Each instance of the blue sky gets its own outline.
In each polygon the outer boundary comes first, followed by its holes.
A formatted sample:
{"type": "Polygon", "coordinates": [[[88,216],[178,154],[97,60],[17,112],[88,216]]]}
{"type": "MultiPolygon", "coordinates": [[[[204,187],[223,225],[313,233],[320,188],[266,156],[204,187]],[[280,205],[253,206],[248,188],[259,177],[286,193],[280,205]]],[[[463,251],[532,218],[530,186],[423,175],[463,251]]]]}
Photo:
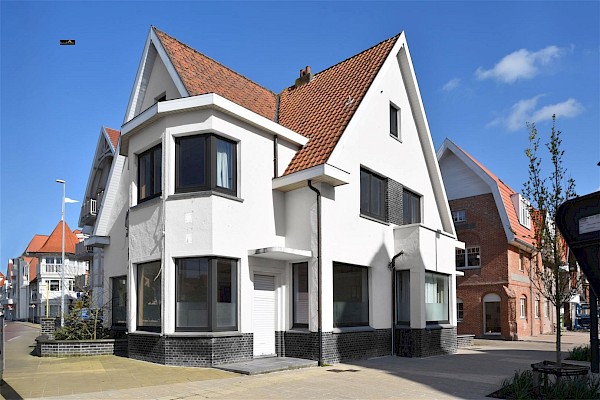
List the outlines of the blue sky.
{"type": "MultiPolygon", "coordinates": [[[[19,256],[35,233],[49,234],[60,219],[62,189],[55,179],[67,180],[67,196],[79,200],[83,197],[101,125],[120,129],[149,27],[154,26],[277,93],[294,82],[299,70],[309,64],[315,73],[405,30],[436,150],[447,136],[519,192],[527,178],[527,135],[525,122],[536,122],[541,133],[549,132],[551,113],[557,113],[557,126],[563,133],[564,163],[577,185],[578,195],[600,190],[600,18],[600,2],[584,2],[173,2],[147,1],[125,2],[0,2],[1,19],[0,188],[0,269],[3,273],[8,259],[19,256]],[[59,46],[59,39],[76,39],[76,46],[59,46]]],[[[80,204],[67,204],[67,223],[77,228],[80,204]]]]}

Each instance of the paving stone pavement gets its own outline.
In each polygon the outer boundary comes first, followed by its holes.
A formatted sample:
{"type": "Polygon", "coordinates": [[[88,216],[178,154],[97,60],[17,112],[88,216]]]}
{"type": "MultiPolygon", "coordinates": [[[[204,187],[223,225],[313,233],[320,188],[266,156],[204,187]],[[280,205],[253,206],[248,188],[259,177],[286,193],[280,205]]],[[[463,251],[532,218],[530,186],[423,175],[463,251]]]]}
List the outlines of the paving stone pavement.
{"type": "MultiPolygon", "coordinates": [[[[529,368],[531,363],[547,359],[553,359],[554,337],[549,335],[513,342],[477,340],[472,348],[460,350],[457,354],[417,359],[385,357],[323,367],[316,367],[258,375],[245,376],[209,368],[170,367],[113,356],[100,356],[69,358],[40,358],[29,355],[33,341],[40,328],[17,322],[18,334],[5,343],[6,365],[3,376],[5,381],[1,393],[6,398],[114,399],[322,399],[381,399],[385,398],[428,399],[445,399],[449,398],[482,399],[488,394],[496,390],[503,379],[509,377],[516,370],[529,368]]],[[[589,342],[589,334],[577,332],[566,332],[563,341],[564,350],[589,342]]]]}

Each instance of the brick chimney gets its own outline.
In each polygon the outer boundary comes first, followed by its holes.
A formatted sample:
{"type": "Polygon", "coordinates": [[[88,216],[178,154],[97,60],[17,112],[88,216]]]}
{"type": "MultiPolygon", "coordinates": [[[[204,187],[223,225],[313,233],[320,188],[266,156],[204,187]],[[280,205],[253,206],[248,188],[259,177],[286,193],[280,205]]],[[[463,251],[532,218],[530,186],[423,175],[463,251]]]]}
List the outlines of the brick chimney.
{"type": "Polygon", "coordinates": [[[300,70],[300,76],[295,82],[295,87],[297,88],[309,82],[313,79],[313,75],[311,72],[311,68],[310,66],[306,66],[306,68],[300,70]]]}

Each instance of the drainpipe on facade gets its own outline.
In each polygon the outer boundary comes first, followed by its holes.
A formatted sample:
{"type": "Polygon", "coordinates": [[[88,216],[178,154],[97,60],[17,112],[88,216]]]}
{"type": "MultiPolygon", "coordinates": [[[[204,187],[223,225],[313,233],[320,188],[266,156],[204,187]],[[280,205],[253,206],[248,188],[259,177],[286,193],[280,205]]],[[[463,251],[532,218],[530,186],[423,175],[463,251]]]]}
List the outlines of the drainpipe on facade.
{"type": "Polygon", "coordinates": [[[274,157],[274,178],[277,178],[278,176],[278,137],[279,136],[275,135],[273,141],[274,149],[273,147],[274,157]]]}
{"type": "MultiPolygon", "coordinates": [[[[534,295],[532,281],[533,277],[532,272],[533,263],[531,257],[529,260],[529,278],[530,300],[530,304],[531,302],[530,309],[530,328],[531,336],[534,336],[534,324],[536,316],[535,313],[535,304],[537,304],[537,300],[534,299],[533,296],[534,295]]],[[[521,257],[520,253],[518,257],[521,257]]],[[[538,309],[538,314],[539,312],[539,307],[538,309]]]]}
{"type": "Polygon", "coordinates": [[[324,365],[323,361],[322,336],[322,300],[321,279],[322,259],[321,254],[322,250],[321,235],[321,192],[313,186],[311,180],[308,180],[308,187],[317,194],[317,284],[318,306],[318,346],[319,348],[318,365],[322,367],[324,365]]]}
{"type": "Polygon", "coordinates": [[[396,278],[395,271],[395,261],[399,256],[405,254],[402,249],[400,252],[393,256],[393,257],[388,265],[388,267],[391,272],[391,283],[392,295],[391,297],[392,301],[391,328],[392,326],[391,333],[391,354],[394,355],[395,353],[395,328],[396,306],[396,292],[395,287],[396,283],[395,276],[396,278]]]}

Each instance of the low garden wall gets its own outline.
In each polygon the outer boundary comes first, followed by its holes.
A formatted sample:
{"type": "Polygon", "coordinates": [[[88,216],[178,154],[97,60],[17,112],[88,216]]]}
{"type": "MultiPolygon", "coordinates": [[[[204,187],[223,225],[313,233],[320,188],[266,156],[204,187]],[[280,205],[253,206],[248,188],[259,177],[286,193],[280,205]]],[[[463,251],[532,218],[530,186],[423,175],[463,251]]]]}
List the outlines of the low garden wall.
{"type": "Polygon", "coordinates": [[[475,335],[457,335],[457,347],[460,348],[467,348],[473,346],[474,342],[475,335]]]}
{"type": "Polygon", "coordinates": [[[104,355],[112,355],[127,356],[127,339],[108,339],[86,340],[50,340],[47,336],[43,335],[36,339],[36,354],[41,357],[56,357],[79,356],[104,355]]]}

